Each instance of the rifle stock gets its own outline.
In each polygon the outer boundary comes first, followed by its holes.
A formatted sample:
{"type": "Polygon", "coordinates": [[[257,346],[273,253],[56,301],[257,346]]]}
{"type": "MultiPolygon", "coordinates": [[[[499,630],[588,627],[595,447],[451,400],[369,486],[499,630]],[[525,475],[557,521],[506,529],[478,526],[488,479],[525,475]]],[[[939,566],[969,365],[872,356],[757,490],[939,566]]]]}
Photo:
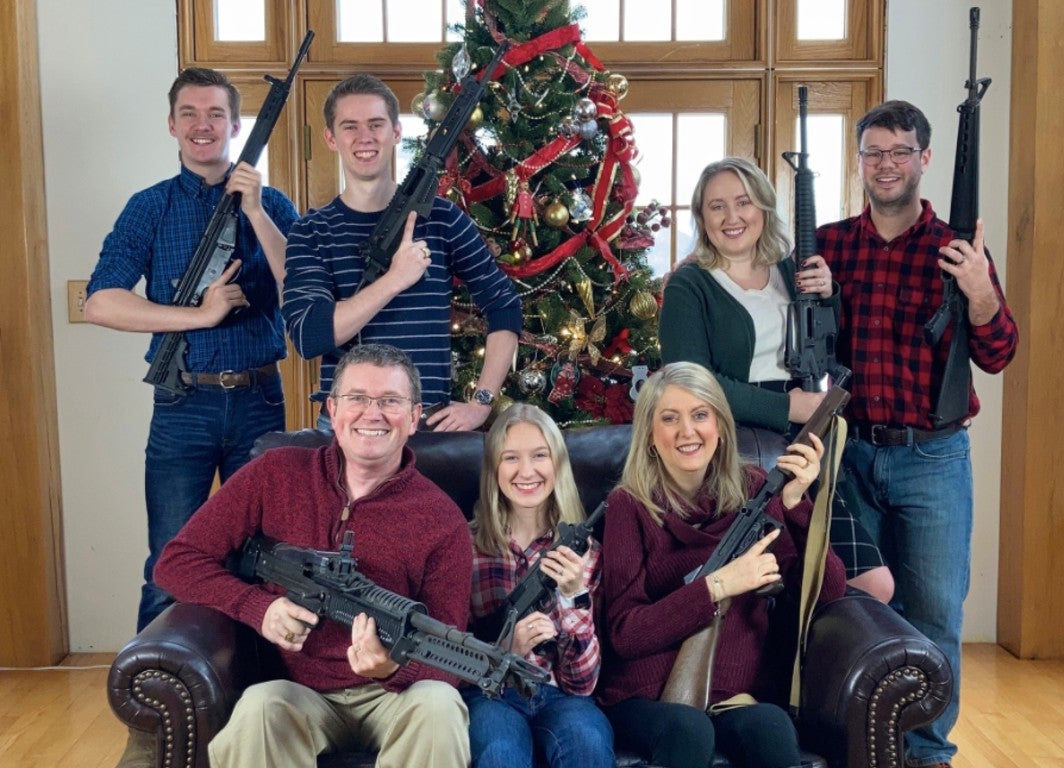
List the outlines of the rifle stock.
{"type": "Polygon", "coordinates": [[[460,92],[431,136],[422,155],[400,184],[362,250],[366,264],[361,283],[365,285],[373,282],[390,267],[392,258],[402,239],[409,213],[415,210],[420,218],[429,217],[438,186],[439,174],[458,140],[463,129],[479,102],[485,88],[508,49],[508,43],[502,42],[491,62],[484,70],[480,81],[471,73],[462,78],[460,92]]]}
{"type": "MultiPolygon", "coordinates": [[[[821,305],[819,297],[801,294],[788,306],[785,360],[786,367],[799,382],[804,391],[817,392],[824,391],[829,375],[833,384],[841,386],[848,380],[851,372],[836,361],[835,347],[838,330],[836,317],[832,309],[821,305]]],[[[798,86],[800,151],[783,152],[783,159],[795,170],[794,195],[795,243],[794,255],[796,272],[802,270],[805,260],[816,254],[816,217],[813,180],[814,175],[808,166],[807,135],[807,117],[808,87],[798,86]]]]}
{"type": "Polygon", "coordinates": [[[378,635],[393,661],[401,665],[415,661],[434,667],[475,685],[490,696],[497,696],[506,684],[513,685],[525,695],[531,695],[538,683],[547,682],[547,673],[525,660],[429,616],[426,605],[380,587],[357,572],[357,563],[352,556],[353,534],[349,530],[338,553],[297,547],[260,536],[249,538],[245,545],[237,574],[248,581],[260,579],[283,587],[289,599],[323,617],[350,627],[357,616],[363,613],[375,620],[378,635]]]}
{"type": "MultiPolygon", "coordinates": [[[[992,79],[977,77],[977,51],[980,8],[974,7],[969,10],[970,45],[969,76],[965,84],[968,96],[957,108],[959,116],[949,223],[957,238],[972,242],[978,217],[980,121],[980,104],[992,79]]],[[[938,343],[949,326],[954,327],[941,384],[931,419],[937,428],[959,421],[968,415],[971,377],[968,343],[967,299],[957,286],[955,277],[942,270],[943,302],[924,327],[925,340],[933,346],[938,343]]]]}
{"type": "MultiPolygon", "coordinates": [[[[227,268],[236,247],[240,193],[225,193],[218,202],[188,266],[178,283],[171,304],[175,306],[192,307],[199,305],[206,290],[227,268]]],[[[255,124],[236,163],[245,162],[252,166],[256,165],[285,104],[298,69],[308,52],[314,33],[308,30],[287,77],[283,81],[268,74],[264,78],[271,83],[271,88],[256,119],[255,124]]],[[[187,342],[184,332],[169,332],[164,335],[143,381],[176,394],[183,394],[188,388],[181,380],[180,373],[185,370],[185,357],[187,342]]]]}

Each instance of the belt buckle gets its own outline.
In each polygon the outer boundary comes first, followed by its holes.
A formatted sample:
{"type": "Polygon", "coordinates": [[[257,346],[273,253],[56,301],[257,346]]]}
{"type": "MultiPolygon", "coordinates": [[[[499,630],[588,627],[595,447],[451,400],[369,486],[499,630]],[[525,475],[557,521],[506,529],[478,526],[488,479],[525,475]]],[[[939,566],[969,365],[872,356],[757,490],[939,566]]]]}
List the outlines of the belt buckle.
{"type": "Polygon", "coordinates": [[[882,447],[892,445],[891,440],[887,434],[889,427],[884,424],[873,424],[870,429],[870,442],[877,447],[882,447]]]}
{"type": "Polygon", "coordinates": [[[241,385],[235,383],[226,383],[226,376],[238,376],[240,372],[232,370],[225,370],[218,373],[219,386],[227,390],[235,388],[241,385]]]}

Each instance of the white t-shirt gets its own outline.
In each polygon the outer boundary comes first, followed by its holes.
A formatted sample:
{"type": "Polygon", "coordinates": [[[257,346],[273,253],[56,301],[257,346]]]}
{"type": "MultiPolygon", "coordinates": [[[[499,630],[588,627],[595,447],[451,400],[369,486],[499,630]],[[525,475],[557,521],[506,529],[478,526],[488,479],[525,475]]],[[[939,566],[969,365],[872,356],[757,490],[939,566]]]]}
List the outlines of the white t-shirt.
{"type": "Polygon", "coordinates": [[[754,382],[790,380],[791,376],[784,366],[785,337],[788,305],[791,301],[779,269],[770,266],[768,284],[762,289],[743,289],[722,269],[711,269],[710,273],[719,284],[743,306],[753,321],[755,335],[753,357],[751,361],[748,381],[754,382]]]}

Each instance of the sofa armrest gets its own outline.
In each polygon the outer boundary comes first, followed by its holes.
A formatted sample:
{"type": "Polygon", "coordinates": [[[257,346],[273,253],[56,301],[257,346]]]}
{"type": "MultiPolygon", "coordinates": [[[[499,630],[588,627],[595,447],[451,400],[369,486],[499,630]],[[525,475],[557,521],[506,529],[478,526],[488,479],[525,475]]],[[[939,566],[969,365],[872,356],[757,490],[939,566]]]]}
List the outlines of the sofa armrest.
{"type": "Polygon", "coordinates": [[[933,721],[948,704],[954,683],[952,671],[942,651],[890,607],[863,593],[849,595],[817,609],[808,636],[803,674],[800,721],[804,744],[828,758],[832,766],[868,766],[901,768],[904,764],[904,732],[933,721]]]}
{"type": "Polygon", "coordinates": [[[133,728],[155,733],[157,766],[208,765],[207,744],[226,723],[241,692],[250,684],[263,678],[262,668],[269,665],[262,657],[256,634],[249,628],[210,608],[177,602],[168,608],[119,652],[110,670],[108,681],[109,702],[118,719],[133,728]]]}

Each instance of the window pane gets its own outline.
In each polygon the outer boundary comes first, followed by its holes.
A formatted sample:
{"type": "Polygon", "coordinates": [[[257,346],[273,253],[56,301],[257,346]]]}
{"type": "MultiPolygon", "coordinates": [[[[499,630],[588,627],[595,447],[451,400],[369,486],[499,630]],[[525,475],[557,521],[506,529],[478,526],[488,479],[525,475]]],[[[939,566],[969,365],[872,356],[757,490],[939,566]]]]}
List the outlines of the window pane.
{"type": "Polygon", "coordinates": [[[620,11],[618,0],[584,0],[581,4],[587,11],[586,15],[579,23],[586,41],[619,41],[620,11]]]}
{"type": "Polygon", "coordinates": [[[846,38],[846,22],[847,0],[798,0],[797,9],[797,40],[841,40],[846,38]]]}
{"type": "Polygon", "coordinates": [[[379,0],[337,0],[336,6],[337,20],[337,42],[380,42],[384,41],[382,5],[379,0]]]}
{"type": "Polygon", "coordinates": [[[648,263],[654,276],[660,277],[671,270],[671,243],[669,229],[662,228],[653,233],[654,245],[645,253],[648,263]]]}
{"type": "MultiPolygon", "coordinates": [[[[676,16],[676,40],[721,41],[725,39],[724,32],[724,0],[675,0],[676,16]]],[[[744,0],[731,0],[736,3],[744,0]]]]}
{"type": "Polygon", "coordinates": [[[404,179],[413,163],[413,153],[406,151],[404,147],[405,140],[420,137],[427,135],[428,127],[423,117],[417,117],[412,114],[400,114],[400,121],[402,128],[402,137],[404,141],[401,141],[396,151],[395,168],[395,179],[400,182],[404,179]]]}
{"type": "Polygon", "coordinates": [[[636,205],[643,206],[656,199],[664,206],[670,205],[673,197],[671,172],[673,160],[672,116],[668,114],[629,114],[640,156],[636,166],[640,176],[640,182],[636,205]]]}
{"type": "MultiPolygon", "coordinates": [[[[387,42],[441,42],[443,25],[441,4],[436,0],[387,0],[387,42]]],[[[362,0],[359,5],[365,4],[368,0],[362,0]]]]}
{"type": "Polygon", "coordinates": [[[215,0],[215,32],[217,41],[261,41],[265,39],[265,6],[263,0],[215,0]]]}
{"type": "Polygon", "coordinates": [[[696,240],[696,231],[689,206],[680,210],[675,214],[672,225],[676,232],[676,246],[675,261],[679,261],[692,253],[696,240]]]}
{"type": "MultiPolygon", "coordinates": [[[[447,6],[446,10],[448,27],[458,24],[464,25],[466,18],[465,5],[463,0],[447,0],[447,6]]],[[[451,42],[456,42],[462,40],[462,36],[448,29],[446,36],[446,41],[451,42]]]]}
{"type": "MultiPolygon", "coordinates": [[[[247,138],[252,134],[256,121],[256,117],[248,116],[241,116],[241,128],[237,136],[232,138],[230,142],[230,157],[234,164],[245,147],[247,138]]],[[[269,185],[269,159],[268,155],[269,149],[268,144],[262,151],[259,159],[255,166],[262,175],[262,182],[264,186],[269,185]]]]}
{"type": "Polygon", "coordinates": [[[624,38],[628,41],[666,41],[672,39],[671,18],[671,7],[669,3],[652,0],[631,0],[625,4],[624,27],[624,38]]]}
{"type": "Polygon", "coordinates": [[[726,117],[722,114],[681,114],[677,116],[677,185],[676,196],[678,205],[688,206],[696,184],[703,168],[708,164],[724,157],[726,150],[726,117]]]}
{"type": "MultiPolygon", "coordinates": [[[[807,116],[807,137],[810,169],[814,172],[814,194],[817,224],[840,220],[849,214],[843,209],[845,121],[842,115],[818,114],[807,116]]],[[[795,135],[798,136],[797,122],[795,135]]]]}

